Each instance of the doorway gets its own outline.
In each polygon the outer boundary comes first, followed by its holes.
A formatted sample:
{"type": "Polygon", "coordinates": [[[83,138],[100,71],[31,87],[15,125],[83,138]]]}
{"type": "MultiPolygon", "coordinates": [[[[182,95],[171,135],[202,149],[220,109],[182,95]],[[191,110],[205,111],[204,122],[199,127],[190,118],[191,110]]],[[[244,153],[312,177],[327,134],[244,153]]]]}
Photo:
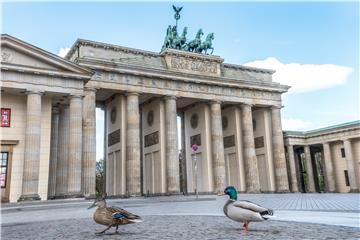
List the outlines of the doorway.
{"type": "Polygon", "coordinates": [[[1,145],[0,162],[0,175],[1,195],[1,202],[9,202],[10,189],[11,181],[11,173],[12,157],[13,149],[12,145],[1,145]]]}

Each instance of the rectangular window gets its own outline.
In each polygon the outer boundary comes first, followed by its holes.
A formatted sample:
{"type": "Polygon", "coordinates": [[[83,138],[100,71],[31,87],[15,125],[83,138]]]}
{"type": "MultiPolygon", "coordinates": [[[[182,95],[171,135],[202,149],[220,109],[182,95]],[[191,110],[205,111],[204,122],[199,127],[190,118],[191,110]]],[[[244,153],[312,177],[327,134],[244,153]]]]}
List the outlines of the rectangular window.
{"type": "Polygon", "coordinates": [[[350,186],[348,174],[348,172],[349,171],[345,170],[344,171],[345,178],[346,186],[350,186]]]}
{"type": "Polygon", "coordinates": [[[8,155],[9,155],[8,152],[1,152],[0,159],[0,180],[1,188],[5,188],[6,186],[7,171],[8,155]]]}
{"type": "Polygon", "coordinates": [[[344,148],[341,148],[341,157],[344,158],[345,158],[345,152],[344,148]]]}
{"type": "Polygon", "coordinates": [[[11,110],[12,109],[6,108],[1,108],[1,127],[10,127],[11,110]]]}

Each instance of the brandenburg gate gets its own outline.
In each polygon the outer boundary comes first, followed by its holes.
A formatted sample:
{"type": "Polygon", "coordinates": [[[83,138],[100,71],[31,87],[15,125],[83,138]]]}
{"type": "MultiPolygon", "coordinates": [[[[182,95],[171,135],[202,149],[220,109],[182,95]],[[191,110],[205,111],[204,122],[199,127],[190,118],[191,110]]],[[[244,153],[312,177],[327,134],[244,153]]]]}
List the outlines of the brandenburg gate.
{"type": "Polygon", "coordinates": [[[187,27],[178,35],[177,24],[181,8],[175,8],[176,26],[168,26],[162,50],[158,53],[80,39],[75,42],[64,59],[7,35],[2,35],[2,106],[11,106],[7,111],[4,107],[4,114],[10,114],[11,107],[16,124],[3,128],[2,146],[6,147],[11,167],[11,188],[5,188],[5,194],[11,201],[69,197],[93,197],[95,192],[96,134],[96,108],[101,107],[105,113],[105,134],[104,155],[106,178],[105,190],[109,196],[120,197],[143,195],[162,195],[197,192],[207,194],[220,192],[228,185],[233,185],[241,192],[288,192],[289,188],[281,123],[281,96],[290,87],[271,81],[274,71],[226,63],[221,57],[212,55],[214,34],[210,33],[203,38],[202,28],[197,31],[195,39],[187,41],[187,27]],[[191,149],[195,143],[198,147],[197,152],[191,149]],[[193,160],[196,159],[197,173],[193,160]]]}
{"type": "MultiPolygon", "coordinates": [[[[106,191],[109,196],[121,196],[147,194],[156,195],[195,191],[195,179],[193,155],[197,156],[199,193],[212,193],[222,191],[226,185],[234,185],[241,192],[287,192],[289,189],[281,124],[281,94],[287,91],[288,87],[272,81],[273,70],[260,69],[225,63],[221,57],[206,54],[202,51],[190,51],[185,48],[167,47],[169,35],[176,28],[169,26],[163,49],[160,53],[151,52],[85,40],[77,40],[66,57],[70,61],[95,72],[86,84],[84,104],[94,111],[95,105],[100,106],[105,110],[105,126],[106,191]],[[181,164],[179,160],[178,133],[177,120],[180,116],[182,124],[182,138],[181,164]],[[196,144],[200,147],[195,154],[191,149],[192,144],[196,144]]],[[[203,34],[199,29],[196,39],[203,34]]],[[[94,112],[88,115],[94,117],[94,112]]],[[[94,122],[95,118],[88,121],[94,122]]]]}

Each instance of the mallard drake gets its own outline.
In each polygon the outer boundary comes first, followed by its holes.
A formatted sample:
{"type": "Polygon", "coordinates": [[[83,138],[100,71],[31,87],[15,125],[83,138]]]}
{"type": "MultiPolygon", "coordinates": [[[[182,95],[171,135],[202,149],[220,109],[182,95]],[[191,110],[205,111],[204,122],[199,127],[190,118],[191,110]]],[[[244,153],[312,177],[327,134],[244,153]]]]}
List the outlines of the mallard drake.
{"type": "Polygon", "coordinates": [[[104,195],[103,197],[99,199],[95,199],[94,203],[87,209],[97,206],[97,208],[93,216],[94,221],[99,224],[107,226],[107,228],[102,231],[98,232],[95,233],[98,234],[102,234],[104,233],[112,227],[116,227],[114,234],[118,234],[118,227],[119,225],[123,225],[135,223],[142,222],[142,218],[125,210],[121,208],[112,206],[113,207],[108,207],[105,200],[105,199],[104,195]]]}
{"type": "Polygon", "coordinates": [[[248,231],[248,227],[250,222],[260,222],[268,219],[273,216],[273,210],[265,208],[254,203],[249,201],[243,200],[237,200],[237,191],[235,187],[229,186],[224,190],[224,194],[219,195],[229,195],[229,200],[225,204],[223,208],[224,214],[229,218],[234,221],[244,223],[243,229],[246,233],[248,231]]]}

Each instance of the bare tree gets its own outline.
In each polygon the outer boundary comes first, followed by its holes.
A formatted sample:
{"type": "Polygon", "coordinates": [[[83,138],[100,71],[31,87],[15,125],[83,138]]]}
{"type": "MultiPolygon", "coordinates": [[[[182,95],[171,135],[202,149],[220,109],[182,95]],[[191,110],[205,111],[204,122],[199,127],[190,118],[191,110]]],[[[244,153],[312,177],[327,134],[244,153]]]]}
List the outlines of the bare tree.
{"type": "Polygon", "coordinates": [[[96,194],[97,196],[101,196],[105,192],[103,188],[104,184],[103,185],[104,179],[104,163],[103,159],[98,160],[100,161],[96,161],[96,194]]]}

